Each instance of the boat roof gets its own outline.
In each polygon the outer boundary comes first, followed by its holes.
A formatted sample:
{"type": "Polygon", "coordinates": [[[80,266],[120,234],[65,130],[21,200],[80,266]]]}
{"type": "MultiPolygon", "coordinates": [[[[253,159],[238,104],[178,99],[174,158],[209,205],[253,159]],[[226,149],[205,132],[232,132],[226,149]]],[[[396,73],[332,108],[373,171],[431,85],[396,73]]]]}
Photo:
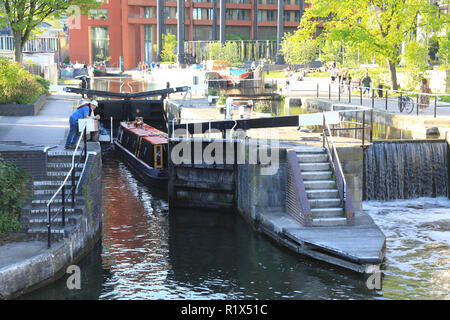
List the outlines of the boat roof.
{"type": "Polygon", "coordinates": [[[145,140],[155,145],[164,144],[168,144],[168,135],[165,133],[151,126],[144,123],[142,128],[138,128],[134,127],[134,122],[121,122],[121,126],[126,130],[132,133],[141,137],[145,140]]]}

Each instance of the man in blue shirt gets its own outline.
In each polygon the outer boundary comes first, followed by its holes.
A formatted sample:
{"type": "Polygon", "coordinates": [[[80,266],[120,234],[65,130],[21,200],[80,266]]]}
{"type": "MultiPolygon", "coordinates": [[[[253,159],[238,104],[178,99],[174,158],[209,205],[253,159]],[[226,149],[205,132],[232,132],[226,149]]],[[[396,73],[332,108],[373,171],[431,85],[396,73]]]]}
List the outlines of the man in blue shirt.
{"type": "Polygon", "coordinates": [[[74,149],[78,140],[80,136],[78,132],[78,119],[92,118],[97,120],[101,119],[99,115],[94,116],[94,111],[98,104],[96,100],[92,100],[91,102],[79,106],[72,114],[69,119],[70,127],[65,146],[66,149],[74,149]]]}

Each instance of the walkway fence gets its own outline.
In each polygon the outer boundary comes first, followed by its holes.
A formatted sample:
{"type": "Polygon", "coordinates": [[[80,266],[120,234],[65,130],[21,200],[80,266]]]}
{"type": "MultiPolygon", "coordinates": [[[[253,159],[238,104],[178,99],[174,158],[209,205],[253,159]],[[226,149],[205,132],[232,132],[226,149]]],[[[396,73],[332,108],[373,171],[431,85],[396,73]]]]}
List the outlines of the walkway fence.
{"type": "MultiPolygon", "coordinates": [[[[57,52],[58,48],[58,37],[39,37],[37,38],[28,40],[23,48],[23,52],[57,52]]],[[[10,51],[14,51],[14,36],[0,36],[0,50],[10,51]]]]}
{"type": "MultiPolygon", "coordinates": [[[[298,94],[306,94],[317,98],[326,99],[330,101],[346,102],[383,110],[390,112],[400,112],[400,103],[407,101],[414,106],[409,114],[423,115],[423,110],[432,106],[434,118],[437,117],[438,102],[441,97],[450,96],[450,94],[440,94],[426,93],[398,90],[386,89],[381,87],[377,88],[371,88],[358,85],[346,84],[310,82],[305,86],[305,81],[302,82],[304,88],[300,89],[294,89],[290,80],[286,80],[286,95],[292,97],[298,94]],[[424,102],[428,99],[428,104],[424,102]]],[[[407,114],[404,109],[402,113],[407,114]]]]}
{"type": "MultiPolygon", "coordinates": [[[[235,43],[237,46],[237,51],[240,61],[249,61],[265,59],[275,60],[277,53],[277,42],[274,40],[230,40],[225,43],[235,43]]],[[[204,60],[210,60],[209,55],[209,45],[213,43],[217,43],[217,41],[186,41],[184,46],[186,55],[190,55],[197,62],[204,60]]]]}

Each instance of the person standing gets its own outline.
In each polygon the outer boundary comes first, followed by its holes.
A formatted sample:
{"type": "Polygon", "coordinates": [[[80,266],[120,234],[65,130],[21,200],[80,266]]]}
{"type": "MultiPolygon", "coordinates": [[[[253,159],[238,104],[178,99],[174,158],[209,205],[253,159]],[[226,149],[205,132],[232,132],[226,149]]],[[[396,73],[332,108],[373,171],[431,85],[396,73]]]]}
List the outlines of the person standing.
{"type": "Polygon", "coordinates": [[[69,121],[70,126],[68,135],[66,141],[65,145],[65,149],[74,149],[78,140],[80,136],[78,132],[78,119],[92,118],[98,120],[100,119],[100,115],[94,115],[94,111],[98,105],[97,100],[93,100],[89,103],[83,104],[78,107],[70,116],[69,121]]]}
{"type": "Polygon", "coordinates": [[[432,93],[430,88],[429,88],[427,80],[424,78],[423,77],[420,87],[420,92],[426,94],[421,94],[419,100],[419,105],[421,110],[428,108],[430,101],[429,95],[428,94],[432,93]]]}
{"type": "Polygon", "coordinates": [[[364,95],[367,91],[367,94],[370,94],[370,86],[372,81],[370,77],[368,72],[367,71],[364,77],[361,82],[363,86],[363,93],[364,95]]]}

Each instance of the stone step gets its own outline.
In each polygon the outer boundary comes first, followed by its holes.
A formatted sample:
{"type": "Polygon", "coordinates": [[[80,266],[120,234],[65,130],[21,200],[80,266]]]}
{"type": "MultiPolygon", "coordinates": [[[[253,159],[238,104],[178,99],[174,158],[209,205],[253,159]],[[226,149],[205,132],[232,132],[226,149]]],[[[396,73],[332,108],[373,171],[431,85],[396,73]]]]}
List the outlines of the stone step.
{"type": "MultiPolygon", "coordinates": [[[[33,225],[28,228],[27,232],[29,240],[47,241],[48,234],[48,230],[46,225],[33,225]]],[[[51,238],[52,242],[56,241],[60,241],[64,239],[66,234],[67,235],[77,226],[71,225],[62,226],[60,225],[51,225],[51,238]]]]}
{"type": "MultiPolygon", "coordinates": [[[[41,205],[38,207],[32,207],[30,211],[30,217],[34,215],[46,214],[47,212],[47,205],[41,205]]],[[[72,208],[71,204],[69,204],[65,206],[65,210],[66,214],[71,213],[82,213],[83,208],[84,207],[79,205],[75,205],[75,208],[72,208]]],[[[54,214],[61,211],[62,206],[57,204],[50,206],[50,214],[54,214]]]]}
{"type": "MultiPolygon", "coordinates": [[[[61,184],[63,180],[67,176],[68,172],[69,171],[51,171],[46,173],[49,180],[61,180],[61,184]]],[[[77,179],[80,177],[81,173],[81,171],[75,171],[75,178],[77,179]]],[[[70,180],[71,178],[71,174],[69,178],[70,180]]]]}
{"type": "Polygon", "coordinates": [[[326,152],[326,149],[322,147],[316,147],[302,146],[298,146],[300,147],[295,147],[294,149],[296,153],[322,153],[326,152]]]}
{"type": "MultiPolygon", "coordinates": [[[[38,215],[33,215],[28,218],[29,225],[31,226],[46,225],[48,220],[47,219],[47,215],[45,214],[36,214],[38,215]]],[[[81,221],[82,215],[77,213],[67,213],[66,211],[65,217],[65,221],[66,225],[74,225],[81,221]]],[[[60,214],[55,217],[52,218],[52,226],[54,225],[58,225],[62,223],[62,215],[60,214]]]]}
{"type": "Polygon", "coordinates": [[[312,221],[312,226],[343,226],[347,224],[347,219],[344,217],[329,217],[325,218],[314,218],[312,221]]]}
{"type": "Polygon", "coordinates": [[[309,199],[309,202],[311,209],[314,208],[325,208],[340,207],[341,203],[340,199],[338,198],[324,198],[320,199],[309,199]]]}
{"type": "Polygon", "coordinates": [[[332,189],[336,188],[336,182],[333,180],[318,180],[316,181],[312,180],[310,181],[304,181],[305,188],[306,190],[315,189],[332,189]]]}
{"type": "MultiPolygon", "coordinates": [[[[46,205],[49,200],[53,196],[54,192],[53,193],[46,195],[35,195],[32,200],[32,206],[46,205]]],[[[62,204],[61,193],[59,193],[53,201],[52,203],[55,204],[62,204]]],[[[78,204],[83,204],[84,202],[84,197],[75,195],[75,203],[78,204]]],[[[66,205],[71,203],[71,198],[69,195],[69,200],[66,200],[66,205]]],[[[68,196],[68,194],[65,195],[68,196]]]]}
{"type": "MultiPolygon", "coordinates": [[[[62,179],[56,179],[54,180],[38,180],[33,182],[33,186],[34,190],[53,190],[54,193],[62,184],[64,180],[62,179]]],[[[70,177],[66,182],[65,184],[66,188],[71,186],[72,182],[70,177]]],[[[76,179],[75,184],[79,181],[76,179]]]]}
{"type": "Polygon", "coordinates": [[[304,181],[313,180],[317,181],[318,180],[331,180],[332,178],[332,171],[304,171],[306,172],[302,172],[302,177],[304,181]]]}
{"type": "Polygon", "coordinates": [[[298,153],[297,156],[299,163],[322,163],[324,162],[328,163],[328,156],[325,152],[325,154],[321,153],[313,154],[304,154],[298,153]]]}
{"type": "MultiPolygon", "coordinates": [[[[68,172],[72,166],[72,163],[70,162],[52,162],[47,164],[47,170],[48,172],[52,171],[61,171],[68,172]]],[[[80,164],[75,164],[75,168],[77,171],[83,169],[83,163],[78,163],[80,164]]]]}
{"type": "Polygon", "coordinates": [[[300,163],[300,168],[302,172],[305,171],[328,171],[332,168],[331,167],[329,162],[321,162],[319,163],[300,163]]]}
{"type": "Polygon", "coordinates": [[[314,189],[310,190],[306,190],[307,195],[308,199],[316,199],[325,198],[329,199],[331,198],[335,198],[339,196],[339,193],[337,189],[314,189]]]}
{"type": "Polygon", "coordinates": [[[311,211],[313,218],[335,217],[342,217],[343,215],[343,209],[340,207],[332,207],[328,208],[317,208],[311,209],[311,211]]]}

